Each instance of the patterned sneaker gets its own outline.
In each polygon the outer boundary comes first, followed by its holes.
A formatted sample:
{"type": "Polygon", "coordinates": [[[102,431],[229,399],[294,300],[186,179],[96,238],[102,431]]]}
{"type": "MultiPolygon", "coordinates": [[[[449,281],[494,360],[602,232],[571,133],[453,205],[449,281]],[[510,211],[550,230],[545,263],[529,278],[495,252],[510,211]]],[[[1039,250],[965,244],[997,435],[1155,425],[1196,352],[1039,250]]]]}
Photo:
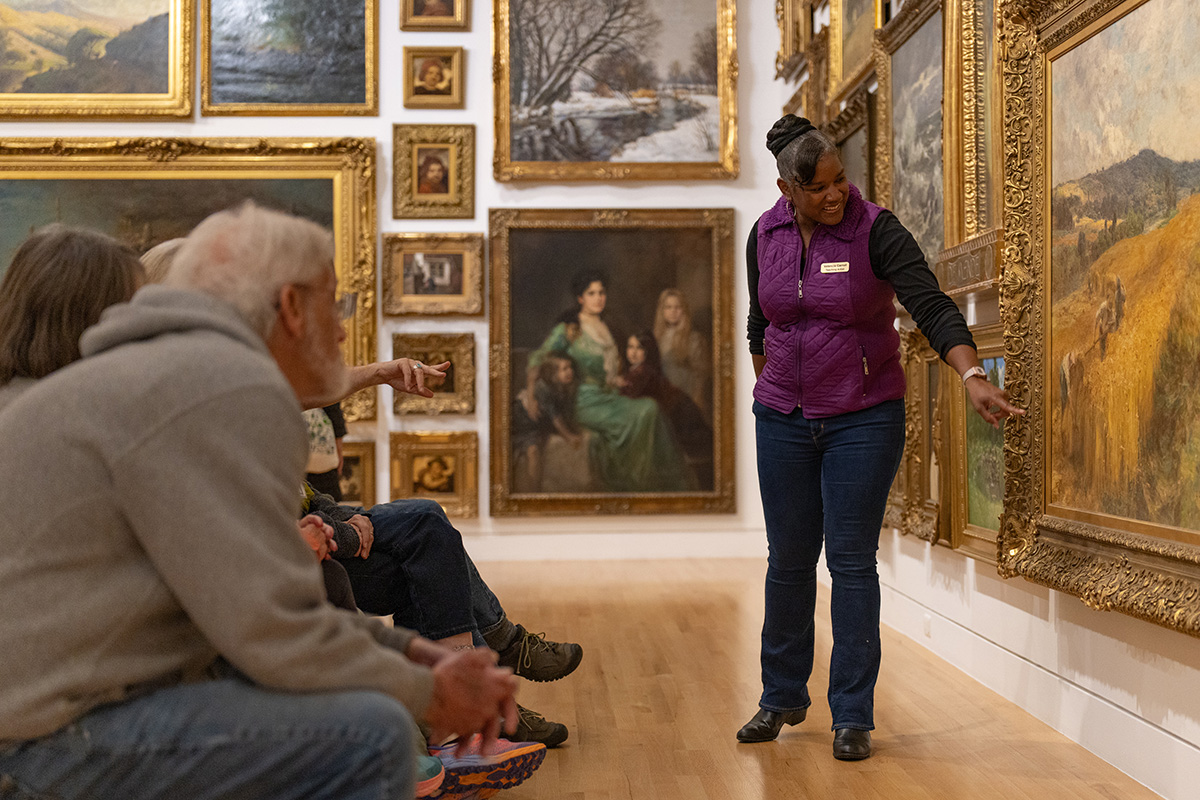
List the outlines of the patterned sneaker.
{"type": "Polygon", "coordinates": [[[547,720],[544,716],[530,709],[518,705],[519,717],[517,728],[511,737],[502,732],[501,736],[516,741],[529,741],[543,744],[548,748],[554,748],[567,740],[569,733],[565,725],[547,720]]]}
{"type": "Polygon", "coordinates": [[[485,790],[497,790],[515,787],[529,778],[542,762],[547,751],[544,744],[533,742],[514,742],[499,740],[491,748],[492,753],[484,754],[481,750],[481,737],[477,734],[456,751],[454,744],[430,748],[430,753],[442,761],[445,768],[445,777],[441,786],[443,794],[451,796],[468,795],[476,790],[482,797],[485,790]]]}
{"type": "Polygon", "coordinates": [[[442,785],[445,774],[444,766],[441,760],[434,756],[428,755],[418,755],[416,767],[416,798],[426,798],[434,794],[442,785]]]}
{"type": "Polygon", "coordinates": [[[516,675],[537,682],[547,682],[561,679],[575,670],[582,659],[582,648],[578,644],[566,642],[562,643],[546,641],[544,633],[533,634],[517,623],[516,635],[508,646],[499,652],[498,665],[511,667],[516,675]]]}

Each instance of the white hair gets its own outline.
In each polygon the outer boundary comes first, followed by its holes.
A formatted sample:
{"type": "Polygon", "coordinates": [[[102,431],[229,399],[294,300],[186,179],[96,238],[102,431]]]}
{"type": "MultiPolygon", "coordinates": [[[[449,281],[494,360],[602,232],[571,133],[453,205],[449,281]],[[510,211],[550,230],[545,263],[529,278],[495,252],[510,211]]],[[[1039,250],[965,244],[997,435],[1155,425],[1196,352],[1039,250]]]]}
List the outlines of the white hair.
{"type": "Polygon", "coordinates": [[[312,221],[263,208],[248,200],[240,206],[211,215],[192,231],[177,251],[164,281],[164,285],[196,290],[230,303],[264,339],[268,337],[275,320],[279,291],[286,284],[312,284],[334,265],[334,243],[330,232],[312,221]]]}
{"type": "Polygon", "coordinates": [[[146,283],[162,283],[179,249],[184,242],[185,238],[174,238],[160,243],[143,253],[140,260],[146,272],[146,283]]]}

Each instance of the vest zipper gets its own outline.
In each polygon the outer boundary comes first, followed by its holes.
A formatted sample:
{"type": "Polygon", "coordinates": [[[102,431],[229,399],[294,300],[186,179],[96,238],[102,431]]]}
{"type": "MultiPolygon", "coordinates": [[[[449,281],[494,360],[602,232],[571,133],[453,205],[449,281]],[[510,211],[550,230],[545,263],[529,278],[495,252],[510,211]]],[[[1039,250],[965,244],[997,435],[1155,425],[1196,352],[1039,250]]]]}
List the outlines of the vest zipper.
{"type": "Polygon", "coordinates": [[[863,396],[866,397],[866,384],[865,377],[869,376],[869,370],[865,347],[860,345],[860,349],[862,356],[862,361],[864,374],[863,391],[863,396]]]}

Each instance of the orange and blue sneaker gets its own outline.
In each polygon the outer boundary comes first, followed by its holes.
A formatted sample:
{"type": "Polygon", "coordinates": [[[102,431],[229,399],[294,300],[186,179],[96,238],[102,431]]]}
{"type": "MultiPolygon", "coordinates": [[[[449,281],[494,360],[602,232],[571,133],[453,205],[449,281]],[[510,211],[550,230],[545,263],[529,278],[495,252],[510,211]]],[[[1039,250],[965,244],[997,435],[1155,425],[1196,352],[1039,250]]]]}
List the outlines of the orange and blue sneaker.
{"type": "Polygon", "coordinates": [[[425,798],[433,796],[443,784],[445,773],[445,769],[441,760],[431,755],[418,755],[416,767],[416,798],[425,798]]]}
{"type": "Polygon", "coordinates": [[[515,787],[526,781],[541,764],[546,754],[546,746],[536,742],[511,742],[498,739],[486,753],[482,751],[480,735],[476,734],[465,743],[457,746],[453,744],[429,748],[430,753],[441,760],[446,774],[440,787],[443,795],[449,797],[488,797],[496,791],[515,787]]]}

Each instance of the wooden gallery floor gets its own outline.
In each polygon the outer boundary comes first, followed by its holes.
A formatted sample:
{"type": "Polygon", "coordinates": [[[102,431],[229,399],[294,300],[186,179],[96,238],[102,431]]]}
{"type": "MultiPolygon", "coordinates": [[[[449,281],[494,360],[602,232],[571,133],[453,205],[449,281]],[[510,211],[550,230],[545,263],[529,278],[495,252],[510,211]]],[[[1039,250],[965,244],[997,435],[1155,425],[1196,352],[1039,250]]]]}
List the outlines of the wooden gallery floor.
{"type": "Polygon", "coordinates": [[[680,562],[483,563],[479,568],[514,620],[551,638],[573,640],[585,646],[585,658],[576,673],[551,685],[522,682],[519,702],[570,726],[570,741],[548,755],[540,770],[524,785],[499,795],[506,800],[758,800],[784,798],[1034,800],[1154,798],[1158,796],[906,638],[885,627],[883,670],[876,693],[875,757],[861,762],[838,762],[831,757],[830,715],[825,698],[830,640],[826,591],[818,603],[816,667],[810,687],[814,700],[808,720],[769,744],[736,744],[735,732],[754,712],[759,692],[757,645],[761,622],[763,564],[756,560],[680,562]]]}

